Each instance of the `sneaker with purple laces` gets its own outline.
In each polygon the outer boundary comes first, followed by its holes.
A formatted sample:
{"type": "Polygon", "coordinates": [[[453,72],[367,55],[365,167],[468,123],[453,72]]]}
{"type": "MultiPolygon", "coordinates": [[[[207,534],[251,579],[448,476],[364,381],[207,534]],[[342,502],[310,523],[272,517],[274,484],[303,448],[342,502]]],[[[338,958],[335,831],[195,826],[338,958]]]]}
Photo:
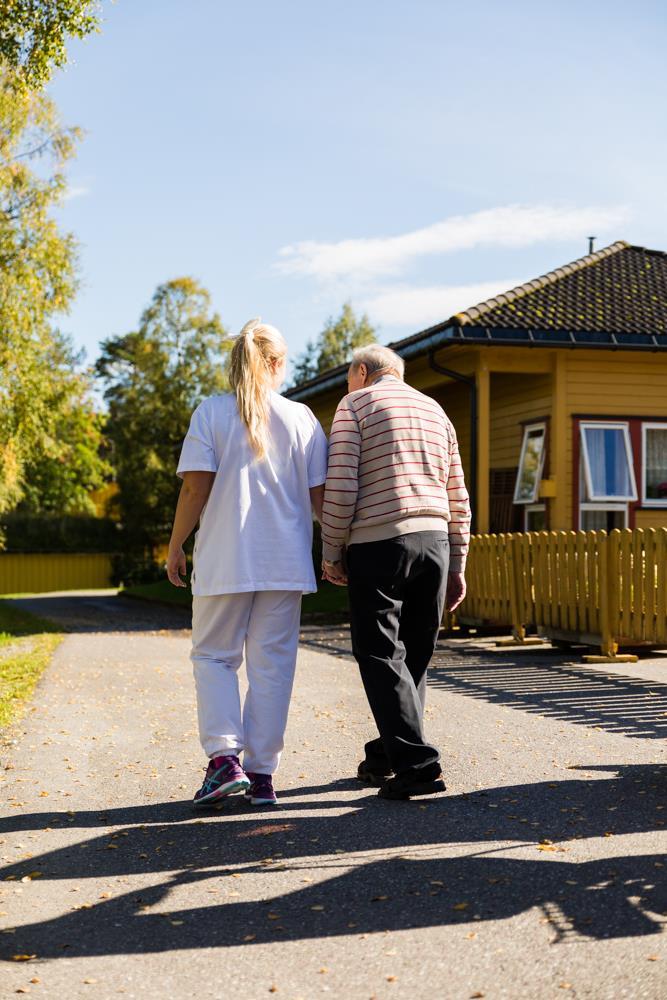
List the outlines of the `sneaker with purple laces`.
{"type": "Polygon", "coordinates": [[[246,790],[245,795],[246,800],[252,805],[277,805],[277,797],[274,790],[272,780],[272,775],[268,774],[260,774],[252,772],[248,772],[248,777],[250,781],[250,787],[246,790]]]}
{"type": "Polygon", "coordinates": [[[210,759],[203,784],[194,796],[193,805],[198,806],[209,805],[222,798],[235,793],[244,791],[250,787],[250,781],[240,765],[238,758],[234,755],[222,755],[210,759]]]}

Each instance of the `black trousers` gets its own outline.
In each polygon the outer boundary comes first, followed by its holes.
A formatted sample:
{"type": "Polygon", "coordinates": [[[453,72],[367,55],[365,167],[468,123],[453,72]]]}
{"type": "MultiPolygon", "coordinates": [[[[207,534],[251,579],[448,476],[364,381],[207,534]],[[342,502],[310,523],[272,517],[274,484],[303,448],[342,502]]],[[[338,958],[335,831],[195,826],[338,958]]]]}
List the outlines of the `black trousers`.
{"type": "Polygon", "coordinates": [[[424,740],[423,725],[427,668],[434,650],[443,613],[449,561],[449,540],[446,532],[419,531],[376,542],[353,544],[347,550],[347,561],[352,643],[366,693],[380,736],[366,745],[366,762],[379,772],[392,770],[398,774],[413,773],[427,780],[439,773],[439,752],[424,740]]]}

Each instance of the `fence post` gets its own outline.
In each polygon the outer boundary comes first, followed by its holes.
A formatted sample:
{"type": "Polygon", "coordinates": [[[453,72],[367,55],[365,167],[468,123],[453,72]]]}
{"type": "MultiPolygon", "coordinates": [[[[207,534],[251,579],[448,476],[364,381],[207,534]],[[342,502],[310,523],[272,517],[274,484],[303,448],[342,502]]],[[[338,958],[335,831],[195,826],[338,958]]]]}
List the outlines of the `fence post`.
{"type": "Polygon", "coordinates": [[[585,662],[593,663],[616,662],[637,662],[638,657],[634,654],[618,654],[618,640],[620,621],[619,590],[623,574],[630,572],[630,566],[619,566],[621,532],[615,528],[609,536],[603,531],[598,554],[598,591],[600,606],[601,655],[592,655],[584,656],[585,662]]]}

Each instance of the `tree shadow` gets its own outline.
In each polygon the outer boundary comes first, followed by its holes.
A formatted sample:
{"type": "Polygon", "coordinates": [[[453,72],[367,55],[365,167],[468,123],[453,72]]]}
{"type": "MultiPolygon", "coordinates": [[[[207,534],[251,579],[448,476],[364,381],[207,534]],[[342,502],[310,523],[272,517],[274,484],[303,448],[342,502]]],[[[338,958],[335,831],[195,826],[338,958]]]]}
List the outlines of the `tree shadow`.
{"type": "MultiPolygon", "coordinates": [[[[184,803],[62,815],[62,822],[83,827],[138,823],[7,867],[2,877],[13,880],[39,870],[42,879],[75,879],[83,894],[64,897],[72,906],[87,904],[55,918],[25,925],[0,943],[0,958],[23,952],[43,957],[160,952],[177,948],[205,948],[352,934],[503,919],[537,907],[554,929],[554,941],[576,936],[597,939],[648,935],[660,932],[667,907],[664,859],[662,855],[639,855],[575,863],[567,859],[570,840],[651,831],[665,825],[660,815],[667,785],[667,767],[638,765],[584,769],[617,771],[607,780],[574,777],[568,780],[515,785],[421,802],[388,803],[369,792],[322,803],[322,786],[299,789],[300,803],[288,799],[279,811],[252,813],[237,800],[228,800],[217,821],[185,822],[193,816],[184,803]],[[85,896],[85,879],[119,878],[138,874],[164,876],[160,884],[92,904],[85,896]],[[267,878],[282,886],[280,872],[312,874],[314,868],[331,876],[293,892],[264,892],[267,878]],[[188,887],[206,881],[211,905],[187,905],[188,887]],[[506,857],[513,847],[535,853],[529,859],[506,857]],[[456,845],[458,857],[438,857],[445,844],[456,845]],[[348,808],[342,815],[331,815],[330,807],[348,808]],[[319,815],[297,815],[304,808],[319,815]]],[[[53,813],[31,814],[32,829],[54,824],[53,813]]],[[[18,828],[12,821],[30,817],[8,817],[4,830],[18,828]]],[[[337,783],[334,787],[342,795],[350,785],[337,783]]]]}

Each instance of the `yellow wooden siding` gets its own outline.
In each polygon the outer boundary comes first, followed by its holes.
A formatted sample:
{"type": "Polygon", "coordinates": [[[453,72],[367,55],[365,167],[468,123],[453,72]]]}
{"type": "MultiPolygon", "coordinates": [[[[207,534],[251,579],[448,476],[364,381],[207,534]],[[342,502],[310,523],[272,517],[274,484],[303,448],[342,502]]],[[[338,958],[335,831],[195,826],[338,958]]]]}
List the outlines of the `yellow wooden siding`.
{"type": "Polygon", "coordinates": [[[304,400],[305,405],[309,406],[321,424],[328,437],[338,404],[347,391],[347,387],[344,383],[340,388],[320,394],[310,399],[304,400]]]}
{"type": "MultiPolygon", "coordinates": [[[[662,353],[642,353],[577,350],[568,355],[566,386],[568,417],[581,414],[604,417],[611,416],[620,419],[631,416],[667,418],[667,357],[662,353]]],[[[568,513],[571,518],[573,487],[573,453],[572,420],[569,419],[565,489],[568,500],[568,513]]],[[[649,521],[654,512],[640,512],[647,515],[646,522],[636,526],[664,526],[667,520],[649,521]]]]}
{"type": "Polygon", "coordinates": [[[449,382],[437,387],[432,387],[425,393],[435,399],[442,407],[452,422],[456,431],[465,477],[469,482],[470,476],[470,390],[466,385],[454,382],[449,382]]]}
{"type": "Polygon", "coordinates": [[[635,515],[635,527],[643,529],[667,527],[667,508],[659,508],[649,509],[645,508],[636,510],[635,515]]]}
{"type": "Polygon", "coordinates": [[[0,554],[0,594],[25,593],[35,593],[62,590],[103,588],[111,586],[111,557],[105,554],[66,554],[0,554]]]}
{"type": "Polygon", "coordinates": [[[518,467],[523,433],[523,423],[549,417],[551,410],[551,375],[516,374],[491,374],[491,441],[490,468],[503,468],[518,467]]]}

